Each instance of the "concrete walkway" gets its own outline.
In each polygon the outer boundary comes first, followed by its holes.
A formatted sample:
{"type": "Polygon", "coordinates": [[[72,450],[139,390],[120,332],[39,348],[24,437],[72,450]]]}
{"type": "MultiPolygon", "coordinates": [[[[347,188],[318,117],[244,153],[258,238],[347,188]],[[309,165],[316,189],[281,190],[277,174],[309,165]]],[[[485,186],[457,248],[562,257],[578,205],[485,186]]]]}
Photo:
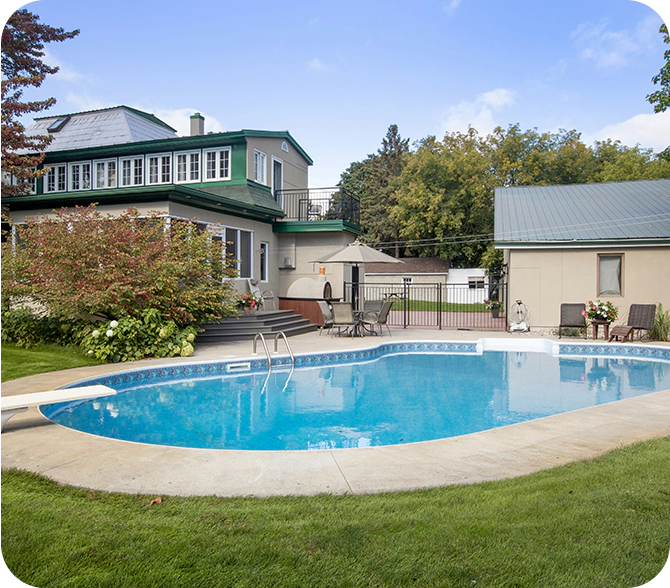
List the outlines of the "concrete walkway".
{"type": "MultiPolygon", "coordinates": [[[[361,493],[401,490],[504,479],[579,460],[597,456],[613,448],[643,440],[670,435],[670,390],[483,432],[447,439],[387,447],[309,451],[245,451],[192,449],[149,445],[102,438],[54,425],[33,408],[10,419],[1,437],[2,468],[15,467],[39,473],[65,484],[114,492],[174,495],[262,496],[361,493]]],[[[95,375],[161,364],[251,357],[251,341],[199,347],[194,357],[78,368],[18,379],[2,384],[2,395],[43,391],[95,375]]],[[[290,338],[290,343],[295,354],[376,346],[382,342],[442,340],[457,341],[496,337],[533,338],[537,335],[451,331],[395,329],[392,337],[340,338],[311,333],[290,338]]]]}

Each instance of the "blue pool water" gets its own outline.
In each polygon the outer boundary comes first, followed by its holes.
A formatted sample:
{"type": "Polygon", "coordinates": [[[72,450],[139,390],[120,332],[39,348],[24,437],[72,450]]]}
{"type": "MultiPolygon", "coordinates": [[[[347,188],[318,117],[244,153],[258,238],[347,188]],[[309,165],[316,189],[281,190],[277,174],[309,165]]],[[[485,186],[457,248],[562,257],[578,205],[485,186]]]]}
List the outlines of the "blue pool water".
{"type": "Polygon", "coordinates": [[[643,359],[569,355],[554,357],[545,353],[492,351],[472,355],[467,351],[458,353],[373,353],[362,362],[351,356],[348,363],[305,365],[292,371],[287,366],[251,373],[210,375],[211,367],[192,368],[188,378],[170,382],[171,374],[159,370],[150,375],[137,372],[110,382],[100,378],[96,383],[107,383],[120,393],[112,397],[42,407],[44,415],[61,425],[102,436],[145,443],[200,448],[269,450],[351,448],[409,443],[462,435],[663,390],[670,389],[670,362],[643,359]]]}

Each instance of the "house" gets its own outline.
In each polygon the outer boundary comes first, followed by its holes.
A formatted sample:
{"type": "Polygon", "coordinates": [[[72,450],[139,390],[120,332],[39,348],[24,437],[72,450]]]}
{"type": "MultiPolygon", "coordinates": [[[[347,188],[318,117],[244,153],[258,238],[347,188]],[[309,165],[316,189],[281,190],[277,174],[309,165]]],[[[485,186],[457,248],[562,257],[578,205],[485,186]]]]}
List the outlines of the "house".
{"type": "Polygon", "coordinates": [[[531,327],[557,327],[559,320],[560,304],[585,302],[598,299],[611,301],[619,310],[619,320],[624,323],[632,303],[662,303],[665,308],[670,308],[670,179],[555,186],[504,187],[495,189],[495,247],[504,250],[510,301],[521,300],[529,307],[531,327]]]}
{"type": "MultiPolygon", "coordinates": [[[[20,223],[27,215],[46,214],[63,207],[96,203],[102,213],[119,213],[129,207],[136,207],[141,214],[159,210],[170,219],[196,218],[204,226],[222,225],[217,235],[228,243],[228,250],[236,261],[239,275],[235,285],[242,293],[248,290],[247,280],[257,280],[262,290],[271,290],[281,299],[293,282],[304,277],[317,277],[319,269],[307,262],[342,247],[360,235],[358,201],[335,189],[315,190],[309,188],[308,173],[312,160],[288,131],[244,130],[206,134],[204,117],[198,113],[192,114],[190,136],[178,136],[175,130],[152,114],[123,105],[99,110],[39,118],[27,130],[28,134],[51,134],[54,138],[47,150],[44,165],[50,169],[44,177],[34,182],[30,195],[2,199],[12,219],[20,223]]],[[[336,266],[328,269],[334,297],[342,297],[347,268],[336,266]]]]}

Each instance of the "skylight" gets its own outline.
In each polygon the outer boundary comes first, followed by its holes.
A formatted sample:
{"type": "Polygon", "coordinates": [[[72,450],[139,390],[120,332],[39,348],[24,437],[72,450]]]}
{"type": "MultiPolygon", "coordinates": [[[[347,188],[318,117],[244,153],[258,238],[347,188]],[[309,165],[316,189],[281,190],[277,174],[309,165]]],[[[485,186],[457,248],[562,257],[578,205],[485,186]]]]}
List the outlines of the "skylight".
{"type": "Polygon", "coordinates": [[[54,133],[59,131],[63,128],[70,118],[71,117],[59,117],[52,123],[46,128],[49,133],[54,133]]]}

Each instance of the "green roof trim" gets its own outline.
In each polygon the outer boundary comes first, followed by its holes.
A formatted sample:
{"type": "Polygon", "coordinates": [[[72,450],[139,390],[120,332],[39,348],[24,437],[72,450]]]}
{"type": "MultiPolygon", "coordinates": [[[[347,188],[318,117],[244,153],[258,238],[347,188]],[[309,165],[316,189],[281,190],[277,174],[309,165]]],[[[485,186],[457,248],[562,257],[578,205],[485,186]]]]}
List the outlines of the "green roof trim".
{"type": "Polygon", "coordinates": [[[273,223],[273,233],[293,233],[316,232],[340,232],[344,231],[352,233],[358,236],[362,235],[362,231],[359,226],[348,221],[340,220],[325,220],[321,221],[282,221],[273,223]]]}
{"type": "Polygon", "coordinates": [[[77,149],[47,152],[45,160],[45,164],[104,158],[185,150],[213,148],[223,146],[246,145],[246,137],[257,137],[286,139],[301,155],[309,165],[313,165],[313,161],[287,131],[265,131],[243,130],[233,132],[211,133],[203,135],[179,137],[110,145],[77,149]]]}
{"type": "Polygon", "coordinates": [[[3,199],[3,203],[9,206],[10,214],[12,210],[22,210],[55,209],[77,205],[85,206],[94,202],[100,205],[115,204],[124,204],[130,206],[140,203],[163,201],[167,200],[203,209],[220,212],[234,216],[267,222],[283,217],[284,213],[271,195],[269,188],[264,189],[248,183],[226,186],[213,186],[203,189],[171,184],[157,186],[74,192],[66,192],[54,194],[12,197],[3,199]]]}

